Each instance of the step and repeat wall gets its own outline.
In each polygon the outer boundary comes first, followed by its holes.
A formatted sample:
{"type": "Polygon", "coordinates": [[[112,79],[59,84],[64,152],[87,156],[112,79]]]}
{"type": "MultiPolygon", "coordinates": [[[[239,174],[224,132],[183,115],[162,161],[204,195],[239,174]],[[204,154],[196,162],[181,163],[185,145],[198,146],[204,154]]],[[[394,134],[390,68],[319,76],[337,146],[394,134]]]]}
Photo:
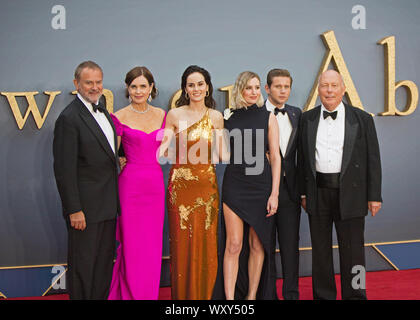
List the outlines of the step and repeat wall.
{"type": "MultiPolygon", "coordinates": [[[[318,105],[317,80],[319,73],[328,68],[334,68],[343,75],[347,88],[346,101],[374,115],[380,145],[383,170],[383,208],[375,218],[368,216],[366,220],[366,248],[374,250],[368,256],[368,270],[398,268],[398,264],[380,249],[389,245],[418,244],[420,237],[420,221],[417,202],[420,177],[418,168],[420,131],[418,105],[418,87],[420,83],[419,0],[360,0],[339,2],[332,0],[267,0],[255,1],[129,0],[113,1],[91,0],[56,1],[0,0],[0,146],[0,296],[40,295],[58,287],[50,285],[64,273],[67,253],[67,234],[53,172],[52,144],[54,124],[59,114],[74,97],[73,74],[77,65],[84,60],[94,60],[104,69],[104,99],[109,110],[115,111],[129,104],[124,94],[126,73],[134,66],[143,65],[148,67],[154,75],[159,94],[152,104],[168,111],[173,103],[173,97],[180,88],[181,76],[186,67],[192,64],[200,65],[211,73],[217,109],[223,111],[230,104],[229,93],[237,75],[248,69],[259,74],[264,86],[267,72],[273,68],[284,68],[289,70],[293,78],[292,92],[288,103],[306,110],[318,105]]],[[[310,237],[306,213],[302,211],[300,244],[301,250],[301,275],[310,275],[310,237]]],[[[169,260],[168,227],[166,216],[163,234],[164,239],[162,285],[169,285],[169,260]]],[[[217,165],[219,187],[223,181],[224,165],[217,165]]],[[[163,166],[165,181],[168,177],[169,166],[163,166]]]]}

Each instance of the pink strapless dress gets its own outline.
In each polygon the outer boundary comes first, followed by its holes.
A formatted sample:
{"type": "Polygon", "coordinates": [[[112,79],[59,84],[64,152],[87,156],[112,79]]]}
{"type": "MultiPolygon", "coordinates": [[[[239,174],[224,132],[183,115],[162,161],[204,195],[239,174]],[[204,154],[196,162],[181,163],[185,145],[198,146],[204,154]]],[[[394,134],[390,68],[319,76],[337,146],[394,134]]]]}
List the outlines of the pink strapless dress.
{"type": "Polygon", "coordinates": [[[165,204],[165,190],[162,170],[157,160],[157,153],[160,143],[157,138],[158,133],[165,127],[166,113],[161,128],[150,133],[146,133],[129,127],[121,123],[112,113],[111,115],[117,134],[121,139],[127,161],[126,165],[119,176],[119,193],[121,214],[117,219],[117,228],[116,237],[119,244],[117,251],[117,257],[114,267],[108,300],[151,300],[158,299],[161,269],[162,251],[162,239],[165,204]]]}

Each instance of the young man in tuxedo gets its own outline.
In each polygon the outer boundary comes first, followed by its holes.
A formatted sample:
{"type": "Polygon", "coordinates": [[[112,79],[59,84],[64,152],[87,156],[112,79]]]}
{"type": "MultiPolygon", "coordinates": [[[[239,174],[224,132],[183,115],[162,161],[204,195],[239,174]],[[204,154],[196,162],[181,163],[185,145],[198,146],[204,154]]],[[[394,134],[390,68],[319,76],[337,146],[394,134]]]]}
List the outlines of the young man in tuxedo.
{"type": "Polygon", "coordinates": [[[95,62],[87,61],[80,64],[76,69],[74,83],[78,93],[76,98],[62,111],[55,124],[53,145],[54,167],[55,178],[62,203],[64,217],[66,221],[68,232],[68,263],[67,280],[70,299],[103,299],[107,298],[112,275],[115,241],[116,217],[119,210],[117,179],[118,175],[117,158],[117,139],[112,121],[106,109],[99,102],[102,92],[103,71],[95,62]]]}
{"type": "Polygon", "coordinates": [[[342,299],[366,299],[365,285],[361,283],[354,285],[351,280],[365,267],[364,234],[365,217],[370,209],[373,217],[381,209],[381,165],[378,140],[372,116],[362,110],[343,103],[342,99],[346,89],[341,75],[333,70],[327,70],[319,77],[318,92],[322,105],[303,113],[300,124],[298,161],[299,165],[299,176],[302,200],[302,206],[309,215],[312,251],[313,299],[336,299],[332,249],[332,226],[335,225],[339,249],[342,299]]]}
{"type": "Polygon", "coordinates": [[[281,259],[283,276],[283,282],[282,295],[285,300],[299,300],[298,280],[299,274],[299,238],[300,216],[301,213],[299,189],[297,183],[297,168],[296,159],[298,135],[298,126],[300,118],[302,112],[299,108],[291,106],[286,103],[290,95],[292,84],[292,78],[288,70],[281,69],[272,69],[267,75],[267,82],[265,89],[268,95],[265,105],[267,110],[274,113],[278,122],[280,135],[279,137],[281,160],[281,180],[279,194],[278,211],[275,216],[277,233],[281,259]]]}

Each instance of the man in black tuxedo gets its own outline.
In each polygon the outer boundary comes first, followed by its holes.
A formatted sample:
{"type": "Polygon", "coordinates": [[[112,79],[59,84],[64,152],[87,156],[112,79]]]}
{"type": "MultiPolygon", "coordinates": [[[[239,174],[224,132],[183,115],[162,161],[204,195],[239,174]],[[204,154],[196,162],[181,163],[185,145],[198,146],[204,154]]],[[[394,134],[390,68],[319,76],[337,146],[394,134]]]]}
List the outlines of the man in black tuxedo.
{"type": "Polygon", "coordinates": [[[366,299],[365,284],[360,281],[353,281],[353,277],[360,276],[361,270],[365,271],[364,232],[364,221],[369,209],[374,217],[381,207],[381,165],[379,147],[374,121],[371,115],[357,108],[344,104],[342,98],[345,92],[345,86],[341,75],[333,70],[328,70],[320,76],[318,86],[319,95],[322,105],[303,113],[300,124],[298,160],[302,205],[309,216],[312,250],[313,299],[336,299],[336,291],[332,253],[332,227],[334,223],[336,229],[339,248],[342,299],[366,299]]]}
{"type": "Polygon", "coordinates": [[[265,87],[268,97],[265,104],[267,110],[274,113],[278,122],[279,128],[279,139],[281,159],[281,180],[279,194],[278,210],[275,216],[276,226],[281,259],[283,276],[283,282],[282,295],[285,300],[299,300],[298,280],[299,274],[299,238],[300,216],[301,212],[300,203],[300,197],[298,185],[296,159],[298,136],[298,126],[301,114],[301,109],[286,104],[290,94],[292,85],[292,78],[288,70],[280,69],[272,69],[267,75],[267,83],[265,87]]]}
{"type": "Polygon", "coordinates": [[[80,64],[76,69],[74,83],[78,92],[76,97],[63,111],[58,118],[55,125],[53,147],[55,177],[63,208],[63,213],[68,229],[68,279],[70,299],[106,299],[112,276],[113,262],[115,247],[115,240],[116,218],[119,207],[117,180],[118,175],[117,158],[117,140],[114,127],[108,111],[98,102],[103,90],[102,84],[103,76],[102,70],[95,62],[87,61],[80,64]]]}

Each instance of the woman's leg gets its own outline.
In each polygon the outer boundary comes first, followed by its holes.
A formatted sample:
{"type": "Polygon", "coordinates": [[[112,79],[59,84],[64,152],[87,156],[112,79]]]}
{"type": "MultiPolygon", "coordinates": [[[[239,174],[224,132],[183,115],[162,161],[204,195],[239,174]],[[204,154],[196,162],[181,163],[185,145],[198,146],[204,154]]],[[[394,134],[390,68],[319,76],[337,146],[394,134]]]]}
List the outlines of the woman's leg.
{"type": "Polygon", "coordinates": [[[264,248],[255,231],[252,227],[250,227],[249,234],[249,239],[250,253],[248,262],[248,266],[249,286],[247,298],[249,300],[255,300],[260,280],[264,259],[264,248]]]}
{"type": "Polygon", "coordinates": [[[223,207],[224,217],[226,229],[226,246],[224,254],[223,272],[224,278],[225,295],[227,300],[233,300],[239,265],[239,256],[242,248],[243,234],[243,221],[223,202],[223,207]]]}

